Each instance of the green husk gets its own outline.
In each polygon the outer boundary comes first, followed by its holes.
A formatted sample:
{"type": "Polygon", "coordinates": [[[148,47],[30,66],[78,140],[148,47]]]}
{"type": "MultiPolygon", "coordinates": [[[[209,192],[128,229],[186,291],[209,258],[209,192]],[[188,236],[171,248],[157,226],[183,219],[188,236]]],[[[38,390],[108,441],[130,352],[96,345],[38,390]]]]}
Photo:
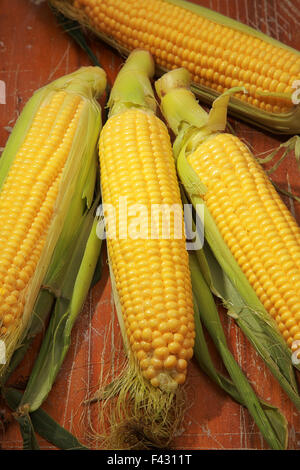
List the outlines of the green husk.
{"type": "MultiPolygon", "coordinates": [[[[205,188],[196,174],[191,169],[186,156],[195,149],[194,142],[198,141],[197,137],[198,131],[201,138],[206,134],[207,140],[215,135],[215,131],[208,128],[206,119],[199,120],[197,128],[194,123],[194,119],[190,122],[185,113],[183,119],[181,119],[176,99],[174,100],[177,119],[178,136],[175,141],[173,148],[179,177],[185,189],[188,198],[193,205],[204,226],[205,243],[199,265],[212,292],[220,298],[230,314],[246,335],[287,394],[299,410],[300,399],[294,374],[290,351],[280,333],[275,322],[264,308],[224,241],[218,229],[201,196],[205,193],[205,188]]],[[[167,121],[172,113],[172,102],[170,97],[175,95],[176,88],[182,68],[169,72],[168,80],[163,76],[159,81],[158,89],[161,100],[161,110],[167,121]],[[172,85],[172,76],[174,76],[174,89],[172,85]],[[168,99],[168,92],[170,88],[170,94],[168,99]]],[[[180,90],[180,97],[185,93],[190,99],[189,81],[187,80],[180,90]]],[[[182,108],[186,108],[185,101],[181,101],[182,108]]],[[[221,110],[221,114],[224,119],[224,110],[221,110]]]]}
{"type": "Polygon", "coordinates": [[[10,409],[14,411],[14,415],[17,421],[19,422],[23,440],[23,450],[38,450],[39,448],[36,435],[37,434],[61,450],[88,450],[88,448],[82,445],[71,433],[61,426],[54,420],[43,410],[39,409],[29,414],[28,407],[22,407],[21,410],[19,405],[22,399],[22,393],[18,390],[11,387],[7,387],[2,390],[2,395],[10,409]]]}
{"type": "Polygon", "coordinates": [[[135,50],[128,57],[125,64],[119,72],[115,80],[114,85],[111,91],[107,105],[109,109],[109,117],[133,107],[154,112],[156,111],[156,103],[152,88],[151,83],[148,77],[153,77],[155,69],[153,60],[148,52],[141,50],[135,50]]]}
{"type": "Polygon", "coordinates": [[[211,378],[237,401],[247,408],[271,449],[285,449],[287,445],[288,434],[287,429],[287,421],[277,408],[264,401],[257,398],[255,393],[229,350],[220,320],[217,308],[210,289],[203,277],[196,253],[191,252],[189,256],[194,296],[196,305],[195,309],[196,329],[195,356],[202,368],[204,363],[204,370],[211,378]],[[209,357],[208,349],[204,351],[205,345],[205,341],[201,325],[202,321],[210,335],[222,359],[231,379],[231,380],[215,372],[213,364],[209,357]]]}
{"type": "MultiPolygon", "coordinates": [[[[39,106],[46,102],[54,91],[63,89],[68,93],[79,93],[84,100],[83,114],[74,138],[70,153],[64,168],[60,187],[48,235],[42,255],[34,275],[28,300],[25,306],[26,311],[25,320],[19,335],[7,357],[7,363],[1,367],[1,385],[5,383],[14,369],[20,362],[34,336],[43,331],[47,319],[61,293],[63,284],[67,280],[66,275],[80,236],[82,227],[86,218],[94,217],[95,207],[95,202],[99,196],[99,183],[97,183],[97,157],[96,146],[101,125],[101,108],[96,100],[104,90],[106,82],[105,72],[97,67],[84,67],[68,75],[60,78],[36,92],[33,97],[26,105],[17,122],[9,139],[1,159],[1,186],[13,160],[13,159],[27,132],[35,113],[39,106]]],[[[81,260],[79,258],[74,268],[74,274],[79,268],[81,260]]]]}
{"type": "MultiPolygon", "coordinates": [[[[270,132],[282,134],[289,134],[291,135],[300,133],[300,105],[294,105],[288,113],[273,113],[267,112],[242,101],[237,98],[231,98],[228,108],[230,114],[254,126],[270,132]]],[[[164,0],[168,2],[204,17],[215,23],[220,24],[264,41],[268,44],[282,48],[300,56],[300,52],[265,34],[237,21],[202,6],[191,3],[184,0],[164,0]]],[[[102,40],[117,50],[124,58],[130,54],[130,50],[111,37],[104,34],[93,26],[88,16],[83,9],[75,8],[70,0],[49,0],[51,6],[60,12],[65,16],[75,21],[84,28],[87,28],[102,40]]],[[[219,95],[216,91],[212,89],[197,83],[191,83],[191,90],[200,98],[203,103],[210,105],[219,95]]],[[[264,91],[259,94],[266,96],[292,99],[292,95],[286,94],[264,91]]],[[[156,76],[160,76],[168,71],[166,68],[156,65],[156,76]]],[[[80,38],[76,38],[76,34],[71,36],[80,44],[80,38]]]]}
{"type": "Polygon", "coordinates": [[[60,295],[56,298],[55,307],[52,312],[49,324],[38,355],[36,359],[20,404],[21,409],[25,405],[29,412],[37,410],[42,404],[48,395],[50,391],[70,346],[71,340],[71,334],[73,325],[81,311],[84,301],[88,293],[99,256],[102,244],[102,240],[97,236],[96,229],[98,221],[95,217],[95,211],[98,200],[97,198],[92,209],[88,215],[83,221],[74,251],[73,255],[65,272],[64,281],[61,288],[60,295]]]}
{"type": "MultiPolygon", "coordinates": [[[[272,449],[286,448],[288,435],[286,419],[277,408],[257,397],[229,349],[219,316],[219,313],[214,298],[210,288],[211,284],[211,276],[209,267],[207,263],[203,248],[198,250],[189,252],[190,267],[194,297],[195,324],[196,334],[194,352],[196,360],[203,371],[219,386],[236,401],[247,408],[266,440],[272,449]],[[211,337],[222,360],[229,375],[228,377],[218,371],[215,366],[211,358],[209,349],[203,332],[202,323],[211,337]]],[[[182,200],[185,205],[185,209],[189,208],[187,198],[182,188],[182,200]]],[[[197,224],[196,231],[202,230],[202,227],[197,224]]],[[[195,233],[195,224],[193,224],[193,230],[195,233]]]]}

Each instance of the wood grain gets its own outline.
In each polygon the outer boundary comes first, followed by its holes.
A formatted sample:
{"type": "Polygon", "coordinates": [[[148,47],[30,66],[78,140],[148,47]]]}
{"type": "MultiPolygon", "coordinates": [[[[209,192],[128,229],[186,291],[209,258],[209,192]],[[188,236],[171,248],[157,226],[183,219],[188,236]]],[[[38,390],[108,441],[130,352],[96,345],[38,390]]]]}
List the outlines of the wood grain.
{"type": "MultiPolygon", "coordinates": [[[[4,147],[10,131],[25,103],[36,89],[56,78],[89,63],[88,58],[59,27],[45,1],[11,0],[1,0],[0,35],[0,79],[6,83],[6,104],[0,104],[0,148],[4,147]]],[[[72,332],[72,344],[55,384],[43,407],[58,422],[73,433],[83,442],[87,442],[90,421],[95,422],[96,406],[87,407],[82,402],[94,393],[97,388],[101,367],[104,361],[108,369],[112,367],[112,355],[117,361],[121,351],[120,333],[115,315],[107,266],[104,262],[104,271],[101,281],[90,291],[82,312],[72,332]],[[111,348],[107,354],[107,344],[111,348]]],[[[187,413],[184,427],[175,442],[175,448],[182,449],[263,449],[268,448],[247,410],[234,402],[208,379],[193,360],[189,372],[189,390],[191,406],[187,413]]],[[[300,48],[300,0],[199,0],[193,2],[206,6],[252,26],[293,47],[300,48]]],[[[231,350],[258,394],[280,408],[288,420],[289,432],[289,449],[298,449],[300,442],[300,423],[299,414],[231,318],[219,310],[231,350]]],[[[256,155],[270,151],[285,139],[267,134],[230,118],[230,122],[238,136],[246,141],[256,155]]],[[[106,71],[112,83],[122,61],[114,51],[98,40],[89,37],[90,44],[106,71]]],[[[294,157],[290,155],[272,178],[283,189],[290,188],[300,196],[299,179],[294,157]]],[[[6,427],[0,426],[0,444],[3,449],[21,449],[22,442],[17,423],[13,419],[6,427]]],[[[13,383],[24,383],[30,371],[39,343],[38,338],[12,378],[13,383]]],[[[300,206],[291,199],[285,198],[285,202],[300,221],[300,206]]],[[[41,449],[53,449],[52,445],[39,438],[41,449]]]]}

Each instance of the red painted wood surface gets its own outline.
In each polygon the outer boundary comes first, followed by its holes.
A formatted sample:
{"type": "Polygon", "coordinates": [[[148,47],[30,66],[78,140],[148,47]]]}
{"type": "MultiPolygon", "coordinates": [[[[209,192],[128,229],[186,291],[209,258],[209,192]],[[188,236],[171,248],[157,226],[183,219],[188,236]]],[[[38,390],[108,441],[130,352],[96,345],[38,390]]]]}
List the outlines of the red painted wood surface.
{"type": "MultiPolygon", "coordinates": [[[[0,104],[0,148],[4,147],[10,131],[25,103],[36,89],[54,79],[79,67],[90,63],[87,57],[59,27],[45,1],[39,0],[1,0],[0,33],[0,79],[6,83],[6,104],[0,104]]],[[[82,312],[72,332],[72,344],[55,384],[43,407],[52,417],[86,444],[89,430],[89,420],[96,414],[95,405],[88,407],[82,402],[96,390],[102,363],[106,361],[107,366],[111,368],[112,356],[117,357],[121,350],[120,334],[115,315],[108,272],[106,264],[101,281],[90,291],[82,312]],[[110,355],[104,353],[107,337],[111,348],[110,355]]],[[[175,449],[264,449],[268,448],[247,410],[236,403],[208,379],[193,360],[189,369],[189,391],[191,402],[181,434],[176,438],[175,449]]],[[[296,48],[300,47],[300,0],[199,0],[193,2],[203,5],[246,23],[296,48]]],[[[230,347],[240,365],[254,388],[261,397],[280,408],[288,420],[289,432],[288,449],[298,449],[300,442],[300,423],[299,414],[233,321],[222,312],[220,312],[230,347]]],[[[230,122],[238,136],[244,139],[251,147],[256,155],[270,151],[286,138],[266,134],[231,118],[230,122]]],[[[294,158],[291,154],[272,178],[282,189],[290,189],[300,196],[299,177],[294,158]]],[[[106,71],[109,79],[113,80],[122,61],[117,53],[98,40],[90,39],[90,44],[106,71]]],[[[0,444],[2,449],[21,449],[22,441],[18,426],[14,419],[5,425],[0,416],[0,444]]],[[[13,376],[13,383],[20,383],[26,381],[38,346],[37,340],[13,376]]],[[[300,221],[300,204],[285,197],[286,204],[300,221]]],[[[54,447],[38,437],[41,449],[53,449],[54,447]]],[[[1,416],[5,410],[1,404],[1,416]]]]}

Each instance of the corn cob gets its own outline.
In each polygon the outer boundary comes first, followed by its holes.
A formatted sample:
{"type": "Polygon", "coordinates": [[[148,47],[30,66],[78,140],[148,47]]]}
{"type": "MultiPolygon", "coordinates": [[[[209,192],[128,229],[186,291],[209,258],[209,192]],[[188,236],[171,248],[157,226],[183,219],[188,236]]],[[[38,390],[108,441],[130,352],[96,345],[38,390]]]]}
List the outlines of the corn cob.
{"type": "Polygon", "coordinates": [[[49,289],[62,288],[59,284],[55,287],[54,280],[58,283],[66,266],[64,257],[70,255],[69,246],[75,242],[87,208],[91,206],[95,191],[97,161],[95,157],[95,149],[101,122],[101,111],[96,99],[104,91],[106,82],[104,70],[96,67],[86,67],[58,79],[37,91],[25,106],[9,138],[0,162],[0,242],[1,246],[0,263],[0,274],[1,278],[0,339],[5,343],[6,363],[0,370],[1,378],[9,364],[12,354],[24,339],[33,319],[35,306],[40,297],[39,293],[45,278],[49,289]],[[89,140],[85,141],[85,134],[89,140]]]}
{"type": "MultiPolygon", "coordinates": [[[[156,89],[161,101],[162,112],[176,137],[173,148],[179,176],[192,203],[204,206],[204,235],[211,252],[204,246],[205,257],[213,264],[212,272],[218,272],[216,262],[220,265],[224,277],[230,281],[229,297],[221,296],[257,349],[299,407],[299,400],[292,373],[291,352],[300,332],[299,263],[299,226],[282,201],[260,165],[247,148],[237,137],[223,132],[226,125],[226,109],[231,91],[216,99],[209,115],[200,107],[189,87],[190,75],[186,69],[177,69],[166,74],[156,82],[156,89]],[[217,261],[213,261],[211,251],[217,261]]],[[[221,283],[215,285],[214,293],[224,291],[221,283]]]]}
{"type": "MultiPolygon", "coordinates": [[[[276,321],[279,329],[289,346],[300,337],[300,298],[299,293],[300,269],[300,229],[296,221],[281,199],[265,172],[244,143],[236,136],[226,133],[215,132],[208,129],[208,133],[194,149],[187,155],[187,161],[206,188],[203,198],[224,240],[265,308],[276,321]]],[[[157,82],[157,89],[162,82],[157,82]]]]}
{"type": "Polygon", "coordinates": [[[160,446],[166,445],[173,437],[175,422],[168,423],[166,417],[170,411],[176,415],[175,397],[180,395],[179,386],[186,381],[187,365],[193,354],[194,336],[194,324],[191,282],[183,229],[180,238],[176,239],[174,218],[171,217],[169,237],[163,237],[163,220],[158,221],[155,238],[151,238],[148,222],[153,221],[151,208],[158,205],[177,206],[182,215],[182,207],[169,134],[165,125],[155,114],[156,105],[149,79],[154,73],[154,65],[149,52],[137,50],[131,53],[115,82],[109,99],[110,115],[100,135],[99,148],[102,196],[107,228],[107,241],[112,280],[118,313],[130,364],[129,378],[121,378],[121,399],[128,407],[128,392],[134,403],[136,426],[140,428],[140,433],[160,446]],[[145,209],[147,213],[141,213],[140,225],[145,227],[145,231],[133,236],[129,226],[135,222],[132,211],[136,205],[145,209]],[[115,207],[115,234],[110,230],[114,223],[107,206],[115,207]],[[119,208],[121,198],[126,198],[128,209],[122,214],[119,208]],[[128,216],[128,223],[124,222],[123,215],[128,216]],[[142,391],[136,391],[138,382],[142,391]],[[141,416],[137,416],[138,406],[141,416]]]}
{"type": "Polygon", "coordinates": [[[278,327],[289,346],[300,337],[300,302],[299,289],[300,273],[299,269],[300,253],[300,229],[268,178],[247,147],[235,136],[228,134],[220,134],[201,144],[197,150],[189,156],[188,161],[207,188],[207,192],[203,197],[225,241],[265,308],[277,322],[278,327]]]}
{"type": "Polygon", "coordinates": [[[300,53],[293,49],[245,25],[205,8],[183,0],[145,0],[119,1],[117,9],[113,0],[51,0],[51,4],[67,16],[76,20],[92,29],[99,37],[126,54],[134,48],[139,47],[149,50],[153,56],[160,72],[183,66],[190,71],[193,82],[193,90],[207,103],[211,103],[217,95],[232,87],[243,86],[248,90],[248,94],[238,93],[230,102],[229,109],[233,115],[240,117],[253,124],[272,131],[291,134],[299,132],[300,112],[297,103],[293,104],[292,96],[295,91],[293,87],[300,76],[300,53]]]}

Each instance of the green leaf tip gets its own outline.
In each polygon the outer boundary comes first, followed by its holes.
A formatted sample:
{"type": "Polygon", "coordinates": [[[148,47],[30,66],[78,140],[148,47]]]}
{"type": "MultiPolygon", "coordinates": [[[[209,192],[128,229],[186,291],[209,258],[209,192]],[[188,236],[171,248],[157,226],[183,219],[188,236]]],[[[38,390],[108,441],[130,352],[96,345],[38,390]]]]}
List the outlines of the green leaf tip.
{"type": "Polygon", "coordinates": [[[154,75],[155,69],[154,62],[152,56],[147,50],[136,49],[131,52],[117,76],[111,91],[108,102],[109,112],[109,117],[117,113],[125,111],[132,107],[142,108],[143,109],[152,112],[156,112],[156,101],[154,96],[154,92],[152,88],[151,80],[154,75]]]}

